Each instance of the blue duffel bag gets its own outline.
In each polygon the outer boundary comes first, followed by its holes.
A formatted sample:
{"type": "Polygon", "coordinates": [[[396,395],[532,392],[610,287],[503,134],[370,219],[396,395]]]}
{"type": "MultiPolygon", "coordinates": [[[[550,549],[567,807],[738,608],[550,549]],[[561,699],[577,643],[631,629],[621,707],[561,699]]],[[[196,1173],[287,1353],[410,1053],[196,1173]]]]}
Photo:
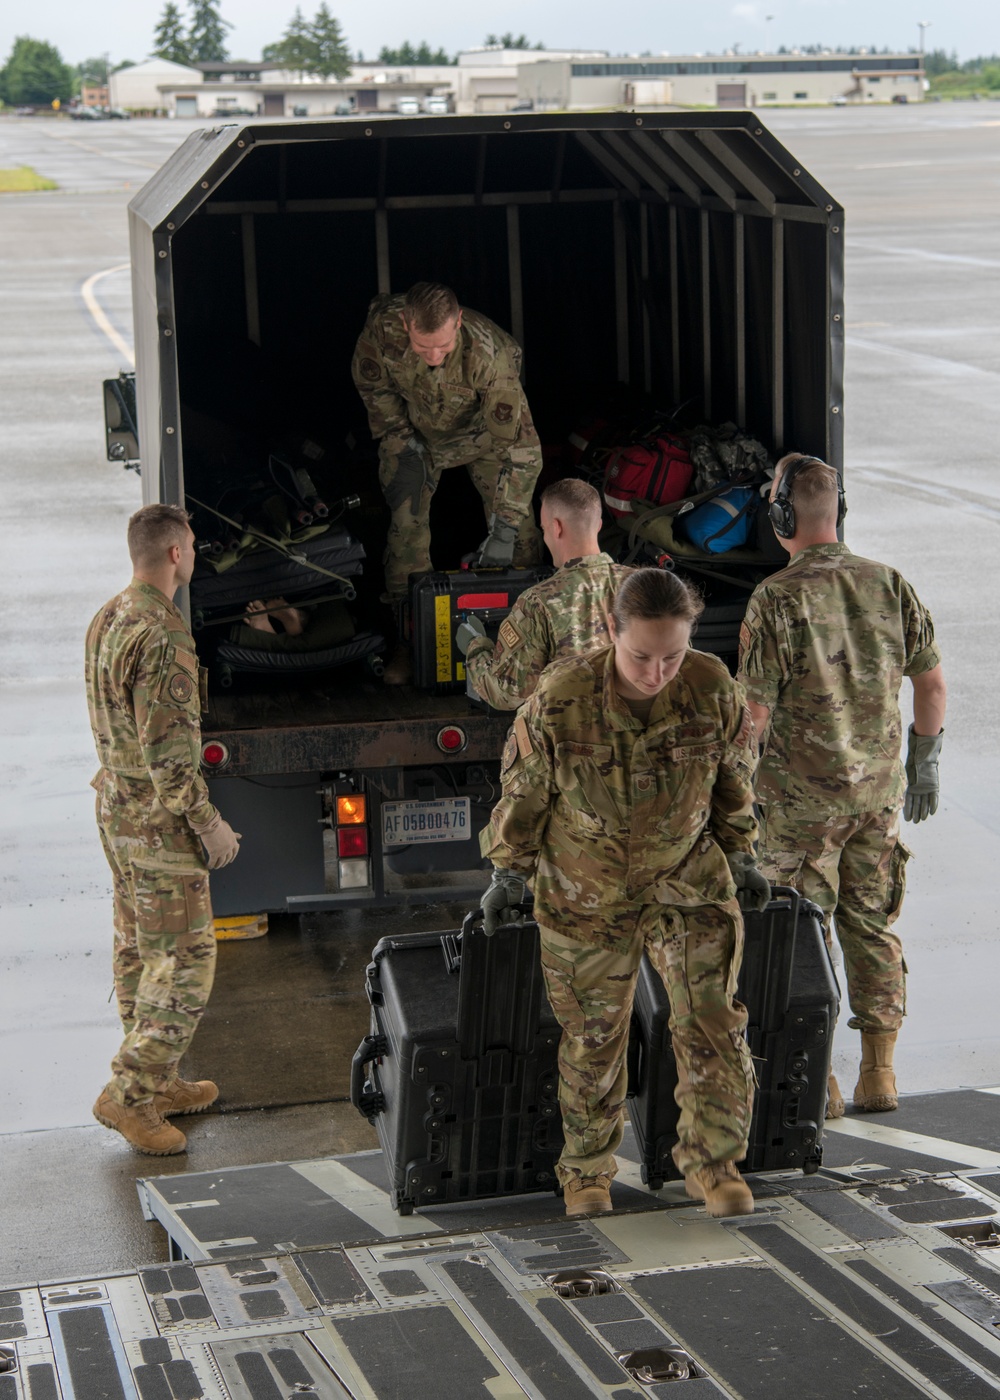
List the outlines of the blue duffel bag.
{"type": "Polygon", "coordinates": [[[746,545],[751,538],[760,497],[756,488],[748,486],[738,486],[725,491],[687,512],[680,512],[676,518],[675,529],[693,544],[709,553],[718,554],[746,545]]]}

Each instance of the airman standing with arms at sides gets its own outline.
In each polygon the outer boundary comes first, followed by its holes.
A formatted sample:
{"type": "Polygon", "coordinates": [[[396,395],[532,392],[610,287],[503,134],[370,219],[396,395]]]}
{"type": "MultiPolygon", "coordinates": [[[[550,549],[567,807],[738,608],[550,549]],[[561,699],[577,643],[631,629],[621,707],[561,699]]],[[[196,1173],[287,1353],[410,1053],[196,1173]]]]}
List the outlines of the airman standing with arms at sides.
{"type": "Polygon", "coordinates": [[[741,690],[718,659],[690,648],[691,629],[703,607],[697,595],[673,574],[650,568],[633,571],[613,601],[608,648],[550,665],[515,721],[503,755],[502,795],[481,838],[481,849],[496,867],[482,902],[487,934],[509,918],[530,884],[540,931],[542,963],[549,1001],[563,1029],[559,1049],[560,1095],[565,1143],[557,1168],[569,1216],[607,1213],[623,1128],[629,1022],[642,953],[646,951],[669,996],[671,1033],[678,1071],[679,1140],[673,1154],[689,1193],[717,1217],[752,1212],[753,1197],[734,1164],[746,1155],[754,1086],[744,1007],[734,999],[744,938],[740,899],[757,908],[768,903],[770,888],[755,866],[752,773],[756,741],[741,690]]]}
{"type": "MultiPolygon", "coordinates": [[[[900,808],[908,820],[920,821],[936,812],[939,792],[938,759],[943,739],[946,687],[931,617],[905,579],[890,566],[855,556],[837,537],[846,508],[838,472],[818,459],[793,452],[779,461],[771,490],[770,519],[791,562],[758,586],[750,601],[741,633],[739,673],[762,744],[756,787],[761,810],[761,866],[772,881],[793,886],[823,909],[828,946],[833,924],[842,950],[852,1016],[848,1024],[861,1032],[862,1058],[853,1104],[870,1113],[898,1107],[893,1052],[905,1009],[905,965],[895,925],[903,901],[908,851],[899,838],[900,808]],[[909,730],[905,770],[901,759],[902,727],[898,696],[904,676],[913,684],[913,722],[909,730]]],[[[830,1078],[827,1118],[841,1117],[845,1104],[835,1077],[830,1078]]]]}
{"type": "Polygon", "coordinates": [[[194,536],[183,508],[155,503],[141,508],[128,522],[128,545],[134,571],[132,583],[98,612],[87,632],[85,662],[88,710],[101,767],[94,781],[99,832],[112,875],[114,908],[114,985],[125,1037],[112,1063],[112,1076],[93,1108],[99,1122],[121,1133],[136,1150],[154,1156],[184,1152],[186,1137],[165,1118],[200,1111],[215,1101],[219,1091],[213,1082],[181,1080],[177,1065],[190,1044],[211,991],[217,954],[207,872],[230,863],[238,853],[239,837],[212,804],[200,768],[200,674],[192,635],[172,596],[191,580],[195,559],[194,536]]]}
{"type": "Polygon", "coordinates": [[[598,537],[602,519],[601,498],[593,486],[581,480],[567,477],[550,485],[542,494],[540,506],[541,533],[558,572],[523,592],[502,624],[495,647],[476,617],[460,625],[456,639],[465,656],[467,673],[476,692],[494,708],[514,710],[532,694],[544,669],[553,661],[609,645],[608,618],[617,588],[633,570],[617,564],[600,549],[598,537]]]}
{"type": "MultiPolygon", "coordinates": [[[[464,466],[484,503],[488,532],[473,561],[481,567],[530,567],[541,560],[541,542],[532,511],[532,494],[542,464],[541,447],[520,380],[522,349],[509,334],[480,313],[460,306],[453,290],[440,284],[421,282],[404,295],[375,297],[353,355],[352,376],[367,411],[372,435],[379,443],[379,480],[391,514],[385,556],[385,602],[398,606],[406,600],[409,574],[432,570],[429,516],[432,498],[444,470],[464,466]]],[[[387,683],[405,683],[410,677],[409,651],[401,644],[385,670],[387,683]]]]}

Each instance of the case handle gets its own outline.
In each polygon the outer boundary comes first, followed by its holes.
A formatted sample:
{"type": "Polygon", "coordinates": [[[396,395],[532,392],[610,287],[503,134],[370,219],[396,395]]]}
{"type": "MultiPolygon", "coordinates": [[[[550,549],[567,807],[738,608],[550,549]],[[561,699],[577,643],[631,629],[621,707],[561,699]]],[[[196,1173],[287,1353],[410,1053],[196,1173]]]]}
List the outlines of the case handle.
{"type": "Polygon", "coordinates": [[[352,1059],[350,1093],[351,1103],[368,1121],[373,1123],[378,1114],[384,1112],[386,1107],[384,1094],[379,1090],[365,1092],[365,1068],[376,1059],[388,1053],[388,1043],[385,1036],[368,1034],[362,1039],[352,1059]]]}

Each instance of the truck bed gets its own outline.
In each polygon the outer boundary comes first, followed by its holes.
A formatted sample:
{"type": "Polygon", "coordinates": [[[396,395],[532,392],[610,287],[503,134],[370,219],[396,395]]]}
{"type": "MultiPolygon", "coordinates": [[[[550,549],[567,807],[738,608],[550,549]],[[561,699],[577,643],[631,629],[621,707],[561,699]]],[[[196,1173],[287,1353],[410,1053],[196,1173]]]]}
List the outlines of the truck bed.
{"type": "Polygon", "coordinates": [[[435,737],[444,726],[458,725],[468,737],[462,756],[472,761],[491,762],[498,760],[512,716],[474,706],[465,695],[434,695],[406,686],[388,686],[376,681],[344,687],[340,683],[327,689],[316,683],[306,688],[212,695],[202,734],[224,742],[232,753],[225,775],[324,771],[340,767],[373,768],[442,761],[435,737]]]}

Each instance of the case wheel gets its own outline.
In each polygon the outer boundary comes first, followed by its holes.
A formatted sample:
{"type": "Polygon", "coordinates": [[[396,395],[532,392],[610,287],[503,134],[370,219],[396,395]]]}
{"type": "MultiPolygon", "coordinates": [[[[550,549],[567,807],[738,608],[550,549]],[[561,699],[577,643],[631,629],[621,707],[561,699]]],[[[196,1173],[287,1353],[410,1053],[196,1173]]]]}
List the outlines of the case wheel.
{"type": "Polygon", "coordinates": [[[408,1216],[412,1215],[414,1208],[413,1202],[408,1200],[403,1200],[398,1202],[396,1209],[399,1216],[408,1216]]]}

